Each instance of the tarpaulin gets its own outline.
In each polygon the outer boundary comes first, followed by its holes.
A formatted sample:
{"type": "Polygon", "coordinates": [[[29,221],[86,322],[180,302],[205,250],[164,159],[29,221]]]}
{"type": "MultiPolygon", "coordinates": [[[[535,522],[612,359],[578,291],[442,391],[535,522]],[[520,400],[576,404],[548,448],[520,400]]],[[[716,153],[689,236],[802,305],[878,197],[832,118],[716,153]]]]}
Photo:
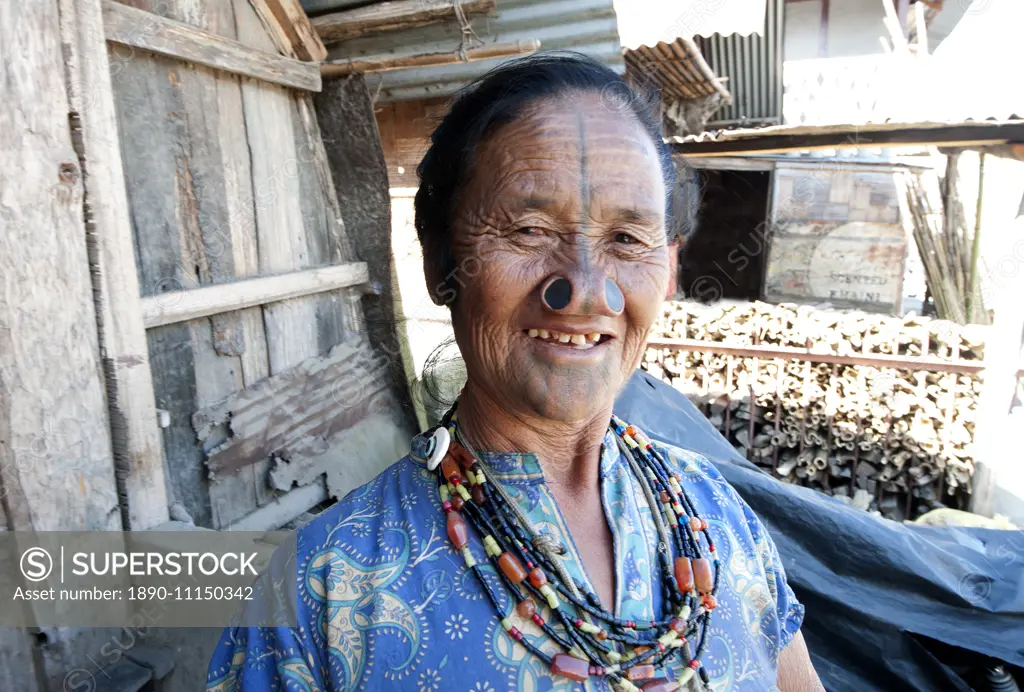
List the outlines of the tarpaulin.
{"type": "Polygon", "coordinates": [[[766,525],[780,552],[791,586],[807,610],[803,630],[814,665],[826,688],[830,691],[987,690],[983,670],[997,663],[1007,664],[1020,682],[1024,666],[1024,531],[922,526],[895,522],[844,504],[813,489],[783,483],[757,468],[734,449],[684,395],[642,371],[636,372],[616,402],[615,413],[659,440],[698,452],[710,459],[766,525]]]}

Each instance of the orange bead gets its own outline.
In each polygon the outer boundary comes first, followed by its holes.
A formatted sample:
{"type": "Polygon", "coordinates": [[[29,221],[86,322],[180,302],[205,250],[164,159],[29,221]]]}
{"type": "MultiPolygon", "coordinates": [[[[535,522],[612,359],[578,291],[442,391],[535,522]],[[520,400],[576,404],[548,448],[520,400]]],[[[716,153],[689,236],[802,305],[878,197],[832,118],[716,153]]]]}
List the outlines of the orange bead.
{"type": "Polygon", "coordinates": [[[529,574],[529,578],[531,585],[535,588],[539,588],[548,582],[546,575],[542,569],[536,566],[529,574]]]}
{"type": "Polygon", "coordinates": [[[714,595],[710,594],[704,594],[701,599],[702,604],[706,610],[714,610],[718,605],[717,599],[714,595]]]}
{"type": "Polygon", "coordinates": [[[486,495],[481,485],[476,484],[471,487],[471,495],[474,503],[478,506],[484,505],[487,501],[486,495]]]}
{"type": "Polygon", "coordinates": [[[527,598],[519,603],[517,606],[517,612],[519,616],[525,619],[532,619],[537,611],[535,603],[531,598],[527,598]]]}
{"type": "Polygon", "coordinates": [[[447,531],[450,539],[457,550],[461,550],[468,545],[468,528],[464,519],[455,511],[447,513],[447,531]]]}
{"type": "Polygon", "coordinates": [[[659,498],[662,503],[669,503],[671,500],[670,496],[667,491],[663,490],[659,493],[659,498]]]}
{"type": "Polygon", "coordinates": [[[678,685],[675,681],[663,678],[656,678],[644,683],[641,687],[642,692],[673,692],[678,689],[678,685]]]}
{"type": "Polygon", "coordinates": [[[605,629],[600,629],[595,635],[596,638],[601,641],[605,641],[609,635],[605,629]]]}
{"type": "Polygon", "coordinates": [[[456,512],[461,511],[464,505],[464,501],[460,495],[456,494],[451,498],[451,503],[453,508],[456,512]]]}
{"type": "Polygon", "coordinates": [[[638,657],[650,651],[652,647],[643,646],[639,646],[634,648],[634,654],[638,657]]]}
{"type": "Polygon", "coordinates": [[[464,469],[469,469],[475,462],[474,457],[463,447],[457,443],[452,442],[449,448],[448,454],[452,456],[457,463],[464,469]]]}
{"type": "Polygon", "coordinates": [[[710,593],[713,589],[713,579],[710,560],[703,558],[697,558],[692,560],[692,568],[694,584],[700,593],[710,593]]]}
{"type": "Polygon", "coordinates": [[[696,532],[701,531],[703,523],[701,519],[696,517],[689,517],[689,524],[691,531],[696,532]]]}
{"type": "Polygon", "coordinates": [[[505,576],[514,584],[519,584],[527,577],[527,573],[517,558],[507,551],[501,554],[498,559],[498,563],[499,567],[505,576]]]}
{"type": "Polygon", "coordinates": [[[674,562],[674,571],[677,585],[681,593],[685,594],[692,590],[694,586],[694,578],[690,559],[685,557],[677,557],[674,562]]]}
{"type": "Polygon", "coordinates": [[[441,468],[443,476],[451,483],[455,485],[462,482],[462,478],[459,469],[458,465],[450,452],[444,456],[441,462],[441,468]],[[457,478],[458,483],[455,482],[457,478]]]}
{"type": "Polygon", "coordinates": [[[633,682],[650,679],[655,676],[655,669],[653,665],[644,664],[642,665],[634,666],[626,671],[626,677],[633,682]]]}
{"type": "Polygon", "coordinates": [[[669,622],[668,627],[679,635],[683,635],[686,629],[687,623],[686,621],[679,618],[674,618],[669,622]]]}
{"type": "Polygon", "coordinates": [[[573,680],[581,682],[586,680],[589,676],[589,666],[588,662],[566,654],[557,654],[553,657],[550,667],[552,673],[573,680]]]}

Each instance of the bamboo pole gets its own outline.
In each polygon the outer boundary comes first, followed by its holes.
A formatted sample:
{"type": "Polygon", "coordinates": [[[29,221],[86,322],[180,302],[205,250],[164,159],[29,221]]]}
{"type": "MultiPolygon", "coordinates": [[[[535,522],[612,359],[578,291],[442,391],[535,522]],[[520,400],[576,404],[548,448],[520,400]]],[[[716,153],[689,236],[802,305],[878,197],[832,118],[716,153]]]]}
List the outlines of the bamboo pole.
{"type": "Polygon", "coordinates": [[[540,40],[521,40],[512,42],[493,44],[464,51],[465,57],[458,51],[419,54],[407,56],[380,56],[357,60],[350,59],[326,62],[321,65],[321,73],[323,77],[335,77],[344,76],[354,73],[379,72],[409,68],[427,67],[528,54],[535,52],[540,48],[540,40]]]}
{"type": "MultiPolygon", "coordinates": [[[[978,282],[978,270],[980,254],[980,243],[982,223],[985,162],[986,153],[982,150],[979,154],[978,192],[977,196],[975,225],[972,242],[967,300],[967,317],[973,324],[983,320],[980,315],[984,313],[984,305],[978,282]]],[[[984,323],[989,322],[985,318],[984,323]]]]}

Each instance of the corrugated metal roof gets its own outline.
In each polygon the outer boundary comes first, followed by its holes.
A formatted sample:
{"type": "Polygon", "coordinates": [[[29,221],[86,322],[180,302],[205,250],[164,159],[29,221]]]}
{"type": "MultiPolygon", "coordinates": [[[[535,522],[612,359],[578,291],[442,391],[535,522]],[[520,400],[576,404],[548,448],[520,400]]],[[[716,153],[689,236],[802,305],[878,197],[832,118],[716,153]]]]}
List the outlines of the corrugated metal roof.
{"type": "Polygon", "coordinates": [[[331,11],[335,11],[370,5],[380,4],[388,0],[301,0],[300,3],[307,14],[311,16],[331,11]]]}
{"type": "Polygon", "coordinates": [[[718,79],[692,40],[681,37],[670,43],[659,43],[653,46],[645,46],[625,51],[625,60],[631,81],[660,90],[664,97],[679,100],[697,99],[717,92],[729,99],[729,91],[719,84],[718,79]]]}
{"type": "MultiPolygon", "coordinates": [[[[541,50],[570,49],[591,55],[621,74],[625,70],[612,0],[497,0],[498,16],[472,19],[471,25],[475,33],[485,44],[514,42],[535,39],[541,41],[541,50]]],[[[396,70],[367,74],[366,79],[370,90],[379,88],[378,102],[403,101],[449,95],[509,57],[439,66],[396,70]]],[[[453,21],[346,41],[331,47],[328,60],[394,57],[427,53],[453,52],[459,48],[462,38],[460,27],[453,21]]]]}
{"type": "Polygon", "coordinates": [[[716,34],[710,37],[696,36],[694,42],[715,74],[727,80],[725,86],[733,96],[733,103],[718,110],[708,127],[782,122],[783,107],[783,42],[785,6],[783,0],[768,0],[764,17],[764,30],[759,34],[755,33],[745,36],[736,34],[726,35],[716,34]]]}
{"type": "Polygon", "coordinates": [[[989,121],[938,122],[934,121],[823,125],[783,125],[768,127],[718,130],[709,130],[696,135],[666,138],[666,142],[676,151],[685,155],[729,155],[748,154],[760,151],[810,150],[824,148],[867,147],[871,148],[941,141],[950,144],[958,143],[962,145],[979,142],[990,144],[1024,140],[1024,120],[989,121]]]}

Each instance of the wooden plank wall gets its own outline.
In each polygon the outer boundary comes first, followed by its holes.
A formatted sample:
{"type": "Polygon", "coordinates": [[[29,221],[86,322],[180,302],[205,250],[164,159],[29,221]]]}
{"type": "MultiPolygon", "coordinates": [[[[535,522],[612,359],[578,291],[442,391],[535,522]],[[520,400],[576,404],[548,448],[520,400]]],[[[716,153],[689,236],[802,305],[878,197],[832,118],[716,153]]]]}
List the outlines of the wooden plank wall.
{"type": "MultiPolygon", "coordinates": [[[[337,263],[349,257],[340,216],[323,193],[329,186],[313,163],[320,143],[317,130],[301,117],[310,97],[278,86],[111,44],[111,65],[142,294],[148,296],[232,280],[337,263]]],[[[151,329],[147,335],[158,407],[170,413],[170,426],[163,430],[170,496],[199,524],[221,528],[266,504],[273,496],[266,483],[269,459],[210,479],[203,450],[190,420],[195,411],[313,356],[320,355],[360,328],[357,307],[343,290],[151,329]]],[[[277,51],[248,0],[132,0],[131,4],[270,53],[277,51]]]]}
{"type": "Polygon", "coordinates": [[[113,530],[121,527],[94,307],[85,232],[83,172],[71,138],[57,2],[0,3],[0,61],[6,73],[0,105],[0,502],[4,530],[113,530]]]}

